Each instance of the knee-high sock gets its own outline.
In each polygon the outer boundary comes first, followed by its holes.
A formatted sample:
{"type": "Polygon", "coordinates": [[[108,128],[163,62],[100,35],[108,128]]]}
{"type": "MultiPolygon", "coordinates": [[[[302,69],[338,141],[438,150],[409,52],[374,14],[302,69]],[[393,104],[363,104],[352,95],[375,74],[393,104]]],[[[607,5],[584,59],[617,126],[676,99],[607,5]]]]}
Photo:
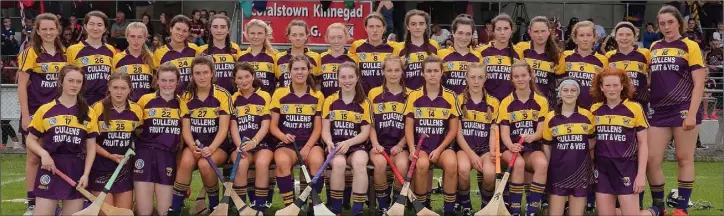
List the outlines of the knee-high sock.
{"type": "Polygon", "coordinates": [[[36,197],[33,191],[27,191],[27,199],[26,199],[28,207],[29,206],[35,206],[35,201],[36,197]]]}
{"type": "Polygon", "coordinates": [[[273,201],[273,197],[274,193],[273,189],[276,185],[276,179],[275,177],[271,177],[271,175],[270,174],[269,185],[267,189],[267,200],[266,198],[267,203],[271,204],[273,201]]]}
{"type": "Polygon", "coordinates": [[[350,200],[352,193],[352,189],[353,177],[351,173],[345,172],[345,184],[344,193],[343,206],[347,208],[350,206],[350,200]]]}
{"type": "Polygon", "coordinates": [[[172,209],[177,212],[183,211],[182,210],[182,206],[186,195],[186,191],[188,190],[190,185],[177,182],[174,182],[173,190],[172,194],[173,194],[171,209],[172,209]]]}
{"type": "Polygon", "coordinates": [[[664,207],[664,192],[665,184],[662,184],[658,185],[650,185],[650,188],[652,200],[652,205],[657,207],[663,211],[664,207]]]}
{"type": "Polygon", "coordinates": [[[255,188],[255,196],[256,200],[254,201],[255,205],[253,206],[255,210],[258,210],[263,212],[267,207],[267,201],[270,205],[271,203],[272,202],[268,202],[268,197],[270,193],[270,192],[269,188],[255,188]]]}
{"type": "Polygon", "coordinates": [[[352,211],[353,215],[360,214],[358,213],[363,213],[364,207],[364,205],[367,200],[367,194],[365,193],[352,193],[352,211]]]}
{"type": "Polygon", "coordinates": [[[510,206],[511,211],[509,212],[512,214],[520,214],[521,212],[521,202],[524,190],[524,184],[521,184],[511,183],[510,190],[510,197],[511,201],[510,206]]]}
{"type": "Polygon", "coordinates": [[[466,188],[468,189],[460,189],[457,194],[457,200],[462,207],[463,208],[472,209],[472,206],[470,198],[470,188],[466,188]]]}
{"type": "Polygon", "coordinates": [[[281,176],[283,177],[278,176],[276,177],[280,195],[282,196],[284,206],[287,206],[293,203],[295,195],[294,194],[294,184],[293,180],[292,175],[287,175],[289,176],[281,176]]]}
{"type": "Polygon", "coordinates": [[[535,213],[541,208],[541,199],[543,196],[545,192],[545,184],[541,184],[534,181],[530,185],[529,190],[530,188],[529,195],[526,201],[528,205],[527,207],[526,214],[535,213]]]}
{"type": "Polygon", "coordinates": [[[494,191],[489,191],[482,188],[481,189],[482,198],[481,201],[481,209],[485,207],[490,201],[491,200],[494,193],[494,191]]]}
{"type": "Polygon", "coordinates": [[[678,183],[678,209],[681,209],[688,213],[688,205],[694,184],[694,181],[685,181],[679,180],[678,183]]]}
{"type": "MultiPolygon", "coordinates": [[[[247,191],[247,186],[238,186],[234,185],[232,187],[234,191],[241,199],[241,200],[245,202],[246,201],[247,191]]],[[[253,201],[255,200],[251,200],[249,201],[253,201]]]]}
{"type": "Polygon", "coordinates": [[[209,210],[213,210],[219,203],[219,187],[218,182],[216,185],[209,187],[205,187],[206,192],[209,203],[208,204],[209,210]]]}
{"type": "Polygon", "coordinates": [[[454,207],[456,199],[456,193],[448,193],[443,191],[443,197],[444,201],[443,210],[445,213],[454,211],[454,207]]]}
{"type": "Polygon", "coordinates": [[[385,182],[386,183],[378,184],[374,184],[376,197],[378,204],[378,209],[386,209],[388,208],[390,203],[389,188],[389,184],[385,182]]]}
{"type": "Polygon", "coordinates": [[[328,205],[330,206],[330,210],[334,213],[336,214],[340,214],[342,210],[342,203],[344,192],[343,190],[330,190],[330,194],[328,196],[328,205]]]}
{"type": "MultiPolygon", "coordinates": [[[[248,174],[248,178],[246,187],[248,191],[247,192],[249,200],[252,201],[256,200],[255,197],[255,191],[254,193],[255,185],[255,176],[249,175],[248,174]]],[[[241,195],[239,195],[242,200],[245,200],[245,197],[241,197],[241,195]]]]}

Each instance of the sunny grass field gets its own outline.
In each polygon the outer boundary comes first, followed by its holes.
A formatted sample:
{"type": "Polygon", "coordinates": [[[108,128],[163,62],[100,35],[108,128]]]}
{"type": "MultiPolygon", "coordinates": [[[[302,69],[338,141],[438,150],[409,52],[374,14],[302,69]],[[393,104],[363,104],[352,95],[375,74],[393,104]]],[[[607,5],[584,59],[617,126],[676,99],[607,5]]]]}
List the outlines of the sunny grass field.
{"type": "MultiPolygon", "coordinates": [[[[22,215],[26,208],[23,202],[26,195],[23,178],[24,178],[25,155],[14,155],[2,154],[0,157],[0,200],[0,215],[22,215]]],[[[722,215],[722,196],[724,189],[722,175],[722,163],[718,162],[696,162],[697,176],[692,202],[707,201],[711,202],[713,209],[703,210],[690,209],[690,215],[722,215]]],[[[677,165],[673,162],[664,162],[664,169],[667,176],[666,189],[667,195],[671,188],[676,188],[676,173],[677,165]]],[[[197,173],[194,173],[192,188],[192,199],[187,200],[185,206],[188,208],[183,212],[186,213],[192,204],[191,200],[198,194],[198,191],[201,187],[201,181],[197,173]]],[[[283,207],[281,203],[281,196],[279,196],[277,191],[274,196],[274,205],[267,211],[267,215],[273,215],[275,211],[283,207]]],[[[434,211],[442,213],[442,196],[434,193],[432,205],[434,211]]],[[[475,211],[479,210],[480,206],[480,196],[471,192],[472,201],[475,211]]],[[[650,195],[646,194],[645,207],[650,204],[650,195]]],[[[441,170],[435,170],[435,176],[441,176],[441,170]]],[[[472,191],[477,191],[477,184],[472,184],[472,191]]],[[[351,211],[345,210],[342,215],[351,215],[351,211]]],[[[325,194],[321,197],[325,199],[325,194]]],[[[673,212],[670,208],[668,212],[673,212]]],[[[471,179],[475,179],[474,175],[471,179]]]]}

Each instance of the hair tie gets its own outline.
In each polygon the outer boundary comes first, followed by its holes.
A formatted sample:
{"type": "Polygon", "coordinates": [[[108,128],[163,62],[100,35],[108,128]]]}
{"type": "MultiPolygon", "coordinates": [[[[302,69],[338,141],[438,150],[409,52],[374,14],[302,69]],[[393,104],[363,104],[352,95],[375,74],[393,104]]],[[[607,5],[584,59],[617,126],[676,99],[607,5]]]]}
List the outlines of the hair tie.
{"type": "Polygon", "coordinates": [[[557,95],[560,99],[561,97],[561,90],[563,86],[568,84],[573,85],[579,90],[580,90],[580,84],[576,81],[572,79],[565,79],[567,80],[563,80],[559,85],[557,89],[557,95]]]}

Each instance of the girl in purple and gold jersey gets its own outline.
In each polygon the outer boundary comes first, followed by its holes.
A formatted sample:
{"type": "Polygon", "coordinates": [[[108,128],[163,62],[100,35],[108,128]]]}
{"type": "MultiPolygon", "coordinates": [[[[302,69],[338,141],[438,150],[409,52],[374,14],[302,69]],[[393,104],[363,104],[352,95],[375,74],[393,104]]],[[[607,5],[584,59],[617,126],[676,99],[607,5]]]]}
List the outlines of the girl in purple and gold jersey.
{"type": "Polygon", "coordinates": [[[103,12],[97,11],[92,11],[85,15],[84,23],[87,39],[69,47],[66,52],[68,64],[74,65],[83,69],[86,77],[86,82],[84,86],[84,96],[89,104],[93,104],[106,96],[108,81],[111,71],[113,58],[116,53],[115,48],[111,45],[106,43],[103,38],[109,26],[108,18],[103,12]]]}
{"type": "Polygon", "coordinates": [[[637,29],[631,22],[621,22],[614,28],[615,36],[618,45],[616,50],[609,51],[605,56],[608,58],[610,67],[617,68],[626,71],[632,82],[635,90],[634,96],[630,99],[638,103],[643,107],[643,112],[648,112],[649,95],[648,84],[648,72],[649,68],[648,64],[651,58],[649,49],[638,47],[635,44],[637,36],[637,29]]]}
{"type": "Polygon", "coordinates": [[[459,179],[458,180],[458,201],[462,206],[463,215],[472,215],[472,205],[470,202],[470,173],[471,169],[478,170],[477,175],[484,175],[477,178],[483,179],[482,186],[483,203],[488,202],[493,195],[495,174],[495,166],[493,158],[489,153],[493,147],[492,137],[490,128],[496,125],[495,120],[498,114],[499,101],[485,91],[484,84],[487,74],[485,67],[482,63],[471,63],[466,74],[466,79],[467,87],[464,92],[457,97],[457,102],[461,110],[460,120],[461,120],[460,128],[457,134],[457,143],[458,149],[457,154],[459,179]]]}
{"type": "Polygon", "coordinates": [[[174,181],[176,174],[176,153],[182,144],[181,133],[181,113],[186,111],[186,105],[175,92],[179,83],[180,73],[178,69],[173,63],[166,62],[159,67],[154,78],[156,92],[144,95],[139,99],[138,104],[143,111],[142,126],[137,132],[136,149],[136,158],[134,164],[134,175],[135,211],[141,215],[152,215],[154,207],[154,196],[158,215],[165,215],[171,205],[174,181]]]}
{"type": "MultiPolygon", "coordinates": [[[[61,26],[56,16],[52,14],[41,14],[36,17],[32,35],[33,46],[26,49],[18,56],[18,63],[19,67],[18,76],[18,97],[21,110],[20,126],[19,130],[23,135],[27,135],[27,129],[32,120],[32,116],[38,109],[42,105],[52,101],[58,96],[56,80],[59,72],[67,63],[65,56],[65,50],[58,36],[61,30],[61,26]]],[[[25,171],[25,183],[27,194],[27,201],[29,212],[25,214],[31,214],[35,204],[34,185],[35,177],[40,162],[40,158],[27,148],[27,153],[25,171]]]]}
{"type": "MultiPolygon", "coordinates": [[[[546,191],[549,195],[549,215],[564,215],[567,201],[569,207],[568,211],[570,215],[584,215],[588,193],[593,189],[594,175],[592,161],[590,152],[593,148],[594,119],[591,112],[577,105],[579,95],[588,92],[581,92],[579,83],[574,78],[564,78],[557,89],[559,100],[553,110],[545,115],[545,119],[542,125],[543,150],[549,159],[549,163],[547,180],[548,186],[546,191]]],[[[532,191],[541,192],[545,186],[533,184],[532,191]]],[[[531,201],[528,201],[530,207],[531,201]]]]}
{"type": "Polygon", "coordinates": [[[36,206],[34,210],[34,215],[54,215],[59,201],[63,202],[61,215],[70,215],[81,210],[83,206],[83,195],[56,174],[56,170],[62,172],[72,179],[77,181],[78,187],[86,187],[89,182],[89,175],[95,156],[95,138],[98,134],[96,116],[82,96],[85,77],[80,67],[69,65],[63,67],[58,74],[58,89],[60,96],[54,100],[39,107],[28,129],[27,144],[28,149],[40,157],[41,165],[36,175],[34,191],[37,197],[36,206]]]}
{"type": "Polygon", "coordinates": [[[273,192],[270,188],[269,175],[269,167],[273,160],[273,151],[275,146],[268,133],[271,119],[269,108],[271,98],[269,94],[261,89],[263,85],[255,76],[254,66],[250,63],[240,62],[235,65],[234,72],[235,82],[237,91],[232,97],[232,103],[235,113],[231,120],[230,129],[232,139],[238,150],[232,152],[231,158],[236,158],[237,154],[244,152],[245,156],[240,162],[238,166],[237,175],[234,179],[234,184],[233,188],[242,200],[246,199],[247,192],[249,187],[253,187],[254,196],[250,196],[250,203],[254,203],[253,207],[257,210],[263,212],[271,205],[271,200],[268,199],[273,192]],[[250,164],[254,164],[256,170],[254,173],[258,180],[253,182],[248,180],[252,177],[247,175],[250,164]]]}
{"type": "Polygon", "coordinates": [[[339,148],[331,163],[332,169],[329,186],[331,191],[329,197],[330,210],[335,213],[340,214],[342,210],[342,204],[344,193],[346,165],[350,165],[353,171],[352,202],[352,215],[362,214],[367,195],[368,179],[366,168],[369,159],[366,151],[368,150],[367,142],[371,125],[370,104],[362,88],[360,81],[361,75],[355,62],[344,62],[339,67],[338,74],[339,90],[325,99],[322,116],[323,120],[322,139],[327,146],[329,153],[335,146],[339,148]]]}
{"type": "Polygon", "coordinates": [[[473,49],[471,44],[475,25],[474,21],[468,16],[464,15],[460,15],[453,21],[452,25],[453,35],[453,46],[438,51],[438,55],[445,63],[443,69],[443,86],[451,90],[457,94],[462,94],[466,88],[466,75],[469,63],[482,63],[482,58],[479,52],[474,50],[473,49]]]}
{"type": "Polygon", "coordinates": [[[647,129],[648,125],[643,108],[640,104],[632,100],[635,89],[631,79],[626,71],[612,67],[603,70],[594,77],[592,90],[591,94],[597,102],[591,107],[595,120],[595,167],[597,171],[596,200],[597,212],[602,215],[658,215],[662,211],[656,207],[646,210],[640,210],[638,193],[642,193],[646,183],[646,166],[648,155],[647,129]],[[620,214],[616,208],[616,200],[620,206],[620,214]]]}
{"type": "Polygon", "coordinates": [[[380,86],[384,79],[381,67],[382,63],[387,56],[392,54],[394,49],[394,42],[385,41],[383,38],[383,33],[385,32],[386,24],[381,14],[376,12],[372,12],[364,19],[365,28],[368,38],[357,40],[352,43],[348,52],[348,55],[354,59],[356,59],[362,75],[362,85],[365,92],[369,92],[373,88],[380,86]]]}
{"type": "Polygon", "coordinates": [[[560,51],[557,46],[554,38],[555,36],[550,33],[551,25],[546,17],[542,16],[537,16],[532,19],[527,33],[531,36],[531,41],[518,43],[517,46],[522,49],[523,59],[531,65],[536,75],[536,89],[547,98],[551,107],[555,106],[556,98],[556,77],[555,73],[560,56],[560,51]]]}
{"type": "MultiPolygon", "coordinates": [[[[105,98],[93,105],[95,116],[98,121],[98,129],[99,133],[96,139],[96,152],[97,156],[90,173],[90,180],[88,190],[92,192],[97,196],[104,190],[105,185],[111,177],[115,170],[134,140],[133,134],[136,129],[141,127],[143,112],[138,104],[131,102],[129,98],[132,88],[131,76],[127,73],[123,72],[113,72],[109,78],[109,92],[105,98]]],[[[110,204],[116,207],[130,209],[133,207],[133,176],[130,163],[127,163],[121,170],[106,197],[105,202],[110,204]]]]}
{"type": "Polygon", "coordinates": [[[484,45],[476,51],[480,53],[482,57],[488,73],[488,77],[485,84],[485,87],[488,93],[497,99],[501,100],[515,90],[510,80],[511,80],[511,65],[518,59],[522,59],[522,51],[512,43],[511,36],[516,26],[507,14],[503,13],[494,18],[491,22],[493,26],[495,34],[495,39],[488,44],[484,45]]]}
{"type": "MultiPolygon", "coordinates": [[[[385,210],[389,207],[390,201],[390,188],[387,179],[387,162],[380,152],[384,151],[389,154],[398,170],[402,173],[406,173],[409,165],[409,153],[406,147],[406,141],[404,137],[404,113],[406,99],[410,92],[410,90],[404,86],[403,72],[404,62],[400,57],[394,56],[388,56],[384,61],[382,67],[385,78],[383,85],[372,89],[367,96],[372,106],[371,114],[373,115],[374,128],[370,132],[370,140],[372,148],[369,155],[371,161],[374,167],[373,179],[378,205],[378,209],[385,210]]],[[[394,194],[398,194],[402,187],[399,182],[393,181],[394,194]]]]}
{"type": "Polygon", "coordinates": [[[535,192],[540,197],[545,186],[548,165],[548,161],[540,146],[544,116],[548,113],[549,108],[547,99],[535,89],[535,73],[526,61],[518,60],[511,67],[511,82],[515,90],[502,100],[497,121],[500,126],[501,140],[505,146],[501,146],[502,160],[505,164],[512,159],[514,151],[522,154],[515,161],[510,185],[511,213],[515,214],[521,211],[520,205],[524,186],[524,173],[529,170],[533,173],[531,186],[531,200],[535,192]],[[523,145],[517,143],[519,139],[525,140],[523,145]],[[537,190],[532,189],[537,186],[537,190]]]}
{"type": "Polygon", "coordinates": [[[208,44],[199,47],[197,55],[212,56],[214,62],[215,78],[215,84],[229,92],[236,92],[236,87],[234,80],[233,71],[236,60],[241,54],[241,50],[237,44],[231,41],[230,32],[231,23],[228,17],[224,15],[215,15],[208,20],[209,25],[208,28],[211,34],[211,38],[208,44]]]}
{"type": "MultiPolygon", "coordinates": [[[[416,145],[422,133],[429,136],[419,147],[423,149],[419,152],[414,179],[414,192],[417,198],[427,203],[431,186],[429,182],[429,167],[432,163],[444,170],[443,180],[444,202],[444,212],[449,213],[454,211],[453,207],[456,199],[457,181],[457,161],[455,152],[450,145],[454,140],[459,128],[459,108],[456,101],[456,95],[450,90],[442,87],[442,71],[443,63],[441,59],[435,56],[429,56],[421,65],[426,84],[417,90],[412,91],[408,97],[405,107],[405,136],[408,147],[411,152],[415,152],[416,145]]],[[[416,156],[411,154],[410,159],[416,156]]]]}
{"type": "Polygon", "coordinates": [[[341,64],[345,62],[351,62],[356,63],[356,60],[352,58],[348,55],[348,51],[344,47],[347,43],[350,37],[345,25],[341,23],[333,23],[327,28],[326,35],[326,40],[330,47],[328,51],[321,54],[320,71],[321,75],[317,78],[321,83],[321,90],[325,97],[327,97],[333,94],[339,90],[338,79],[338,70],[341,64]]]}
{"type": "Polygon", "coordinates": [[[191,20],[187,17],[183,15],[177,15],[170,20],[169,31],[171,35],[169,43],[156,49],[154,53],[154,66],[156,67],[167,62],[170,62],[179,69],[181,77],[179,79],[179,84],[177,87],[177,93],[182,93],[186,88],[189,82],[191,82],[191,62],[198,53],[198,47],[193,43],[187,42],[191,20]]]}
{"type": "MultiPolygon", "coordinates": [[[[596,39],[596,33],[594,23],[589,21],[583,21],[577,23],[573,28],[571,37],[576,44],[576,50],[566,50],[559,59],[556,75],[574,78],[578,81],[581,87],[581,92],[590,92],[591,82],[595,74],[599,71],[608,66],[608,59],[603,55],[599,54],[594,50],[593,46],[596,39]]],[[[588,94],[581,94],[579,97],[579,106],[588,109],[593,102],[592,97],[588,94]]]]}
{"type": "MultiPolygon", "coordinates": [[[[297,160],[303,160],[309,168],[311,173],[317,173],[325,159],[323,147],[318,144],[322,129],[322,121],[321,116],[324,97],[320,91],[314,89],[315,85],[311,72],[313,66],[308,57],[298,55],[293,57],[286,66],[290,68],[291,85],[276,89],[272,96],[271,109],[271,120],[270,133],[280,142],[276,148],[274,155],[277,184],[285,206],[290,205],[294,198],[294,184],[292,176],[292,168],[297,164],[297,160]],[[299,148],[302,158],[298,158],[294,150],[294,144],[299,148]]],[[[316,191],[320,191],[324,185],[322,181],[318,181],[314,186],[316,191]]]]}
{"type": "Polygon", "coordinates": [[[271,27],[264,21],[257,19],[252,19],[246,24],[244,33],[246,38],[249,42],[249,47],[241,52],[238,57],[237,62],[246,62],[252,65],[256,72],[255,78],[261,82],[261,90],[270,93],[272,93],[276,87],[275,66],[277,50],[272,47],[269,38],[272,33],[271,27]]]}
{"type": "Polygon", "coordinates": [[[125,36],[129,43],[128,48],[124,51],[116,54],[113,58],[112,73],[119,72],[125,72],[130,75],[132,82],[131,90],[132,90],[129,100],[136,102],[140,99],[140,97],[151,92],[151,88],[153,76],[153,55],[146,45],[146,41],[148,37],[148,33],[147,26],[140,22],[133,22],[128,25],[125,32],[125,36]]]}
{"type": "Polygon", "coordinates": [[[679,200],[674,215],[686,215],[689,201],[695,178],[694,165],[694,157],[696,137],[699,133],[699,125],[702,119],[701,104],[704,88],[705,78],[707,70],[704,65],[700,48],[697,43],[682,36],[684,26],[682,16],[676,8],[669,6],[663,6],[658,14],[657,21],[665,39],[653,43],[651,47],[650,77],[651,103],[649,115],[650,128],[649,139],[652,145],[647,167],[647,175],[651,190],[654,203],[659,209],[663,209],[664,184],[664,177],[661,165],[666,147],[673,135],[679,168],[678,183],[679,200]]]}
{"type": "Polygon", "coordinates": [[[234,150],[234,145],[226,141],[230,118],[232,112],[231,103],[231,97],[227,91],[214,83],[215,76],[214,63],[210,58],[199,56],[194,58],[191,65],[192,71],[192,81],[182,97],[182,103],[186,104],[187,109],[182,110],[182,134],[183,140],[186,145],[180,157],[174,187],[174,194],[171,208],[168,214],[178,214],[182,209],[182,204],[185,197],[183,195],[190,185],[192,172],[198,167],[209,202],[208,209],[214,209],[219,203],[219,192],[218,177],[208,161],[203,159],[208,157],[218,166],[225,163],[230,152],[234,150]]]}
{"type": "Polygon", "coordinates": [[[439,49],[439,45],[437,41],[429,38],[428,27],[430,23],[430,16],[424,11],[415,9],[408,11],[405,17],[405,22],[407,29],[405,36],[405,41],[394,45],[393,55],[399,56],[406,60],[407,67],[406,65],[404,77],[407,88],[414,89],[418,89],[424,85],[424,80],[421,74],[421,64],[428,56],[437,54],[439,49]]]}
{"type": "Polygon", "coordinates": [[[286,31],[286,35],[291,44],[291,48],[287,51],[281,52],[276,55],[275,75],[277,82],[277,88],[280,88],[289,86],[292,80],[291,73],[291,69],[288,64],[294,56],[299,55],[307,57],[312,65],[309,69],[312,77],[317,80],[320,75],[320,55],[317,53],[305,47],[310,35],[309,28],[306,22],[302,20],[294,20],[288,24],[286,31]]]}

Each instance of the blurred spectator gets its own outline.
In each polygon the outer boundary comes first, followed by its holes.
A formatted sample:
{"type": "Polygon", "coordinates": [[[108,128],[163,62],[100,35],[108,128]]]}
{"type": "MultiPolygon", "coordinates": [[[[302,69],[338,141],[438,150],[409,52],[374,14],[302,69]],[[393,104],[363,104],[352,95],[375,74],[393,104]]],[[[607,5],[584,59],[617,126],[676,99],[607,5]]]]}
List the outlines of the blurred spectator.
{"type": "Polygon", "coordinates": [[[390,42],[398,42],[397,39],[397,38],[396,34],[392,33],[390,33],[387,37],[387,41],[390,42]]]}
{"type": "Polygon", "coordinates": [[[617,43],[615,37],[615,31],[612,31],[609,35],[605,36],[601,44],[602,44],[598,50],[601,54],[604,54],[608,52],[609,51],[617,49],[617,43]]]}
{"type": "Polygon", "coordinates": [[[562,40],[565,40],[565,50],[571,50],[575,49],[576,46],[574,41],[571,38],[572,31],[574,26],[579,22],[578,18],[574,17],[569,20],[569,23],[563,36],[562,40]]]}
{"type": "Polygon", "coordinates": [[[717,25],[717,31],[714,32],[712,36],[712,40],[717,40],[721,43],[719,43],[719,47],[724,47],[724,43],[722,43],[724,38],[724,23],[723,21],[719,21],[717,25]]]}
{"type": "MultiPolygon", "coordinates": [[[[709,70],[709,75],[710,79],[714,81],[712,86],[712,81],[707,81],[706,89],[721,89],[722,87],[721,78],[724,77],[724,51],[721,45],[721,41],[717,39],[712,39],[710,49],[705,55],[705,59],[707,66],[709,70]]],[[[713,119],[717,119],[716,113],[716,109],[721,107],[721,102],[717,103],[714,112],[712,112],[711,116],[713,119]]],[[[712,95],[716,98],[721,98],[723,93],[715,93],[712,95]]],[[[705,106],[707,105],[705,102],[705,106]]]]}
{"type": "Polygon", "coordinates": [[[214,17],[212,16],[216,15],[216,11],[212,10],[209,10],[208,15],[210,17],[214,17]]]}
{"type": "Polygon", "coordinates": [[[193,43],[200,46],[205,44],[204,39],[203,41],[204,35],[204,25],[201,20],[201,16],[199,11],[197,10],[193,10],[192,13],[192,21],[190,29],[190,34],[192,38],[192,43],[193,43]]]}
{"type": "Polygon", "coordinates": [[[135,4],[135,18],[137,19],[143,15],[146,14],[153,14],[153,3],[156,1],[151,1],[153,0],[149,1],[136,1],[135,4]]]}
{"type": "Polygon", "coordinates": [[[10,120],[3,120],[1,121],[0,122],[0,127],[2,131],[2,143],[0,143],[0,150],[6,150],[7,143],[9,137],[14,143],[14,148],[16,149],[20,148],[19,145],[20,145],[19,140],[16,134],[14,129],[10,124],[10,120]]]}
{"type": "Polygon", "coordinates": [[[491,21],[489,20],[490,21],[486,21],[485,26],[483,33],[478,35],[478,44],[487,44],[492,40],[494,39],[493,27],[491,21]]]}
{"type": "Polygon", "coordinates": [[[150,36],[155,35],[155,31],[153,26],[151,22],[150,24],[151,19],[150,15],[146,14],[143,14],[141,20],[142,23],[145,24],[148,31],[148,35],[150,36]]]}
{"type": "Polygon", "coordinates": [[[160,34],[160,35],[164,42],[165,43],[168,41],[169,37],[169,28],[167,25],[166,13],[161,13],[159,18],[160,22],[160,24],[158,34],[160,34]]]}
{"type": "Polygon", "coordinates": [[[128,46],[128,43],[125,37],[125,31],[128,24],[125,19],[125,14],[124,12],[119,10],[116,14],[116,18],[111,28],[111,34],[110,38],[115,42],[114,47],[121,50],[125,50],[128,46]]]}
{"type": "Polygon", "coordinates": [[[16,40],[15,36],[16,32],[12,27],[11,19],[7,17],[3,19],[2,38],[1,43],[2,51],[2,55],[17,55],[19,51],[20,45],[20,43],[16,40]]]}
{"type": "Polygon", "coordinates": [[[78,42],[74,36],[73,38],[73,33],[71,28],[69,27],[65,27],[67,28],[63,29],[61,42],[62,42],[65,47],[68,47],[78,42]]]}
{"type": "Polygon", "coordinates": [[[207,19],[211,17],[208,16],[208,13],[206,9],[201,9],[200,11],[200,15],[203,20],[203,18],[207,19]]]}
{"type": "Polygon", "coordinates": [[[386,29],[383,35],[387,35],[391,33],[395,32],[394,23],[394,6],[392,2],[388,0],[384,0],[379,2],[376,12],[381,14],[383,16],[385,24],[386,24],[386,29]]]}
{"type": "Polygon", "coordinates": [[[440,27],[440,25],[436,24],[434,24],[431,28],[432,33],[430,37],[432,39],[438,42],[439,45],[444,45],[445,40],[447,40],[451,35],[450,31],[449,31],[446,29],[440,27]]]}
{"type": "Polygon", "coordinates": [[[165,44],[163,38],[162,40],[162,36],[158,34],[157,34],[153,36],[152,43],[149,47],[151,50],[151,52],[155,52],[156,49],[163,46],[165,44]]]}
{"type": "Polygon", "coordinates": [[[684,35],[685,36],[687,37],[691,40],[697,42],[701,48],[703,48],[702,39],[702,35],[700,31],[698,29],[696,23],[694,19],[690,19],[687,23],[687,29],[684,35]]]}
{"type": "Polygon", "coordinates": [[[223,10],[218,13],[226,16],[228,16],[226,11],[223,10]]]}
{"type": "MultiPolygon", "coordinates": [[[[703,104],[703,112],[704,110],[703,118],[704,120],[708,120],[712,119],[717,120],[718,120],[718,118],[716,109],[716,105],[715,103],[714,110],[711,112],[709,110],[710,103],[714,102],[716,100],[711,100],[712,98],[712,93],[710,92],[706,92],[704,93],[703,104]],[[711,118],[710,118],[710,114],[711,113],[711,118]]],[[[707,77],[706,81],[705,82],[705,89],[708,90],[715,90],[717,85],[717,84],[716,80],[711,78],[712,77],[707,77]]]]}
{"type": "Polygon", "coordinates": [[[68,27],[71,29],[73,40],[77,41],[81,41],[82,40],[83,30],[84,29],[83,25],[79,23],[76,16],[75,15],[71,15],[69,18],[69,23],[68,27]]]}
{"type": "Polygon", "coordinates": [[[453,46],[453,42],[452,38],[447,38],[444,43],[445,47],[451,47],[453,46]]]}
{"type": "Polygon", "coordinates": [[[29,35],[31,35],[33,28],[33,18],[30,16],[26,16],[24,22],[25,27],[23,33],[22,31],[22,36],[21,43],[25,43],[27,40],[29,35]]]}
{"type": "Polygon", "coordinates": [[[593,18],[590,18],[586,20],[592,22],[593,22],[595,26],[595,32],[598,39],[594,44],[594,48],[598,48],[603,44],[602,42],[607,36],[605,28],[599,24],[595,22],[593,18]]]}
{"type": "Polygon", "coordinates": [[[654,41],[660,40],[661,38],[658,33],[658,31],[655,26],[651,23],[647,23],[646,27],[646,31],[643,36],[643,48],[645,48],[649,49],[651,45],[654,41]]]}

